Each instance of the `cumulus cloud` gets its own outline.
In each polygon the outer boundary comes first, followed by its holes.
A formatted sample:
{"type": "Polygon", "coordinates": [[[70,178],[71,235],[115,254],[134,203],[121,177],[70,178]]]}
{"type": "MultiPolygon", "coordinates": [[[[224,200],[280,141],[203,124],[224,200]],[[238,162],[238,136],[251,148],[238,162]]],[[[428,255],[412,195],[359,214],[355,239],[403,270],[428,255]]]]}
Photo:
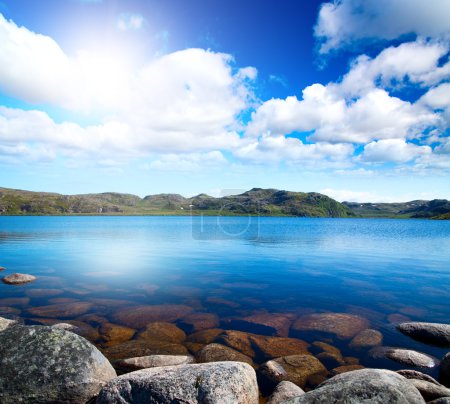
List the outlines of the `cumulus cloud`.
{"type": "Polygon", "coordinates": [[[319,53],[324,54],[343,47],[350,46],[361,40],[393,40],[407,34],[415,34],[419,36],[430,38],[448,38],[450,34],[450,3],[446,0],[363,0],[342,0],[322,4],[314,32],[320,43],[319,53]]]}
{"type": "Polygon", "coordinates": [[[161,155],[150,163],[145,164],[142,168],[163,171],[180,171],[184,172],[189,171],[199,171],[206,167],[210,168],[219,167],[227,164],[228,162],[224,156],[220,151],[210,151],[212,152],[200,153],[177,154],[171,153],[161,155]]]}
{"type": "Polygon", "coordinates": [[[320,191],[320,193],[324,194],[333,198],[340,202],[356,202],[360,203],[369,202],[375,203],[386,202],[394,202],[394,200],[385,196],[382,196],[378,194],[373,192],[361,191],[357,191],[345,189],[339,189],[327,188],[320,191]]]}
{"type": "Polygon", "coordinates": [[[384,140],[374,141],[364,146],[364,151],[360,157],[362,161],[370,163],[390,162],[397,163],[404,163],[412,160],[420,156],[428,155],[432,153],[431,147],[427,146],[420,146],[406,141],[402,139],[386,139],[384,140]]]}

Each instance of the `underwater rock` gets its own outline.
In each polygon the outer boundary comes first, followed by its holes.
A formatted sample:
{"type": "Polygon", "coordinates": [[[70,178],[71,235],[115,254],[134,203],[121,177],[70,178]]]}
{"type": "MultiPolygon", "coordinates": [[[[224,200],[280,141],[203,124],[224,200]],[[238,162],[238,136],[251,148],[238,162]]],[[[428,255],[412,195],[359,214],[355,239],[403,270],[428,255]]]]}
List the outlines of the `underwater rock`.
{"type": "Polygon", "coordinates": [[[0,316],[3,315],[9,316],[8,315],[16,316],[21,314],[21,310],[20,310],[16,308],[5,306],[0,306],[0,316]]]}
{"type": "Polygon", "coordinates": [[[197,352],[195,356],[198,362],[202,363],[209,362],[231,361],[244,362],[249,364],[253,366],[254,364],[252,359],[238,351],[226,346],[216,343],[212,343],[207,345],[197,352]]]}
{"type": "Polygon", "coordinates": [[[89,311],[93,307],[93,303],[85,302],[81,302],[66,303],[56,304],[44,306],[32,307],[27,310],[30,314],[41,317],[60,318],[68,318],[78,316],[83,314],[89,311]]]}
{"type": "Polygon", "coordinates": [[[117,322],[126,326],[137,329],[145,327],[148,324],[152,322],[173,322],[185,316],[194,310],[190,307],[185,305],[172,305],[169,304],[165,305],[145,305],[129,307],[120,309],[113,314],[113,319],[117,322]]]}
{"type": "Polygon", "coordinates": [[[30,289],[25,292],[27,296],[35,298],[46,297],[55,296],[60,295],[64,293],[64,291],[59,289],[45,289],[40,288],[36,289],[30,289]]]}
{"type": "Polygon", "coordinates": [[[383,336],[381,332],[371,329],[367,329],[358,333],[350,342],[349,347],[353,349],[359,349],[370,348],[381,345],[383,340],[383,336]]]}
{"type": "Polygon", "coordinates": [[[266,360],[279,357],[300,354],[310,354],[308,350],[309,344],[302,340],[294,338],[273,337],[254,335],[249,335],[249,339],[257,356],[261,356],[266,360]]]}
{"type": "Polygon", "coordinates": [[[163,322],[155,322],[147,325],[145,329],[141,331],[137,334],[137,339],[145,340],[147,339],[156,340],[160,340],[175,343],[181,343],[186,339],[186,335],[183,330],[182,330],[175,325],[171,323],[163,322]]]}
{"type": "Polygon", "coordinates": [[[56,402],[85,403],[97,395],[104,384],[116,376],[116,372],[108,361],[93,345],[83,338],[71,332],[44,326],[12,326],[0,333],[0,402],[4,403],[33,402],[56,402]]]}
{"type": "Polygon", "coordinates": [[[102,390],[97,399],[97,404],[106,404],[123,402],[130,402],[131,397],[139,397],[139,402],[166,404],[181,402],[185,404],[210,403],[258,404],[258,389],[254,369],[247,364],[238,362],[217,362],[211,363],[159,367],[141,370],[124,375],[112,380],[102,390]]]}
{"type": "Polygon", "coordinates": [[[302,388],[309,387],[313,387],[324,381],[328,373],[327,369],[324,366],[318,359],[310,355],[292,355],[271,360],[261,365],[258,371],[263,387],[273,387],[281,381],[289,381],[302,388]]]}
{"type": "Polygon", "coordinates": [[[111,360],[121,359],[125,359],[142,356],[157,355],[187,355],[188,353],[187,349],[183,345],[159,340],[131,340],[120,344],[102,349],[102,351],[107,358],[111,360]]]}
{"type": "Polygon", "coordinates": [[[214,328],[207,330],[198,331],[192,334],[191,334],[187,337],[187,341],[190,342],[203,344],[207,344],[213,342],[218,336],[224,332],[222,329],[214,328]]]}
{"type": "Polygon", "coordinates": [[[0,299],[0,305],[3,306],[16,306],[23,307],[28,305],[30,301],[30,297],[15,297],[11,298],[4,298],[0,299]]]}
{"type": "Polygon", "coordinates": [[[252,346],[252,342],[250,340],[250,336],[255,334],[246,333],[246,332],[230,330],[226,330],[217,337],[214,342],[222,344],[230,347],[237,350],[250,357],[255,358],[256,354],[252,346]]]}
{"type": "Polygon", "coordinates": [[[129,340],[135,335],[136,331],[134,329],[116,324],[107,322],[101,324],[99,328],[99,332],[102,340],[103,340],[102,345],[106,347],[120,344],[129,340]]]}
{"type": "Polygon", "coordinates": [[[184,328],[188,332],[195,332],[208,329],[213,329],[219,325],[219,319],[217,315],[213,313],[193,313],[183,317],[180,321],[180,327],[184,328]]]}
{"type": "Polygon", "coordinates": [[[357,370],[364,369],[364,366],[359,365],[355,364],[356,365],[345,365],[339,366],[331,370],[330,372],[332,376],[336,376],[336,375],[352,371],[357,370]]]}
{"type": "Polygon", "coordinates": [[[253,315],[241,318],[234,318],[228,321],[228,328],[264,335],[288,337],[289,329],[292,322],[292,315],[288,314],[272,313],[259,313],[253,315]]]}
{"type": "Polygon", "coordinates": [[[360,332],[367,328],[369,324],[368,320],[360,316],[344,313],[320,313],[316,314],[310,314],[302,316],[293,324],[292,329],[297,332],[319,332],[336,335],[339,339],[350,339],[360,332]]]}
{"type": "Polygon", "coordinates": [[[325,365],[327,369],[332,369],[341,366],[345,365],[345,362],[342,356],[333,353],[327,352],[323,352],[316,355],[316,358],[320,360],[322,364],[324,364],[325,365]]]}
{"type": "Polygon", "coordinates": [[[35,276],[27,274],[13,273],[15,274],[12,274],[2,278],[2,280],[5,284],[14,285],[19,285],[29,283],[35,281],[37,278],[35,276]]]}

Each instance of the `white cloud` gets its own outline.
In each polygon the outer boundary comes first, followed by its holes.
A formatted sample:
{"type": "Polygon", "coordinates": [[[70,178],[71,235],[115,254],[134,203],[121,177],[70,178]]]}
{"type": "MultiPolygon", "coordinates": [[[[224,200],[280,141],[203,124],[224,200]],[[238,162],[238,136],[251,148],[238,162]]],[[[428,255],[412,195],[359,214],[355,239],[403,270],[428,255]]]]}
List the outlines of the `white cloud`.
{"type": "Polygon", "coordinates": [[[392,40],[411,33],[425,37],[438,38],[449,37],[450,31],[450,2],[446,0],[354,0],[342,0],[331,3],[322,4],[314,31],[315,35],[320,41],[320,53],[326,53],[346,46],[350,46],[359,41],[379,39],[386,40],[392,40]]]}
{"type": "Polygon", "coordinates": [[[139,14],[127,13],[129,14],[124,14],[120,15],[117,21],[117,28],[122,31],[135,31],[141,29],[143,26],[145,21],[143,16],[139,14]]]}
{"type": "Polygon", "coordinates": [[[360,157],[362,161],[372,163],[386,162],[403,163],[410,161],[418,157],[431,154],[432,150],[430,146],[419,146],[415,144],[407,142],[401,139],[387,139],[383,140],[375,141],[366,145],[362,154],[360,157]]]}
{"type": "Polygon", "coordinates": [[[320,191],[320,193],[324,194],[340,202],[356,202],[360,203],[369,202],[373,203],[388,202],[395,202],[392,198],[387,197],[378,195],[377,193],[364,191],[356,191],[344,189],[339,189],[327,188],[320,191]]]}
{"type": "Polygon", "coordinates": [[[210,151],[212,152],[200,153],[176,154],[165,154],[161,155],[155,160],[143,166],[144,169],[166,171],[180,171],[184,172],[191,171],[199,171],[206,168],[210,168],[219,167],[227,164],[227,161],[220,151],[210,151]]]}

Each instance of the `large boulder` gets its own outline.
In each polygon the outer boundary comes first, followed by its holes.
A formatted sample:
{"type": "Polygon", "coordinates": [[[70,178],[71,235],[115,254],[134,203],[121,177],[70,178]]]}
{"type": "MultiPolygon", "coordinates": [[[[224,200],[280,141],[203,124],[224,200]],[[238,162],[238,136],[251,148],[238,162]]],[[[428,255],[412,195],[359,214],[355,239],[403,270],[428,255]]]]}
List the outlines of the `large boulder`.
{"type": "Polygon", "coordinates": [[[308,314],[300,317],[293,325],[292,329],[294,332],[302,334],[306,332],[315,332],[334,335],[341,339],[350,339],[363,330],[368,328],[369,324],[368,320],[360,316],[346,313],[330,313],[308,314]]]}
{"type": "Polygon", "coordinates": [[[84,403],[96,396],[104,384],[116,376],[116,372],[106,358],[93,345],[83,338],[71,332],[44,326],[12,326],[0,333],[0,403],[32,402],[47,403],[53,402],[84,403]]]}
{"type": "Polygon", "coordinates": [[[448,324],[431,323],[421,322],[403,322],[397,326],[397,329],[404,334],[409,336],[412,338],[425,343],[443,346],[450,346],[450,325],[448,324]]]}
{"type": "Polygon", "coordinates": [[[303,395],[284,402],[287,404],[312,404],[335,403],[343,403],[400,404],[424,404],[425,402],[417,389],[406,379],[402,376],[394,372],[388,370],[370,369],[363,369],[341,374],[330,379],[321,384],[318,388],[303,395]]]}
{"type": "Polygon", "coordinates": [[[174,403],[195,404],[199,403],[244,404],[258,404],[258,388],[255,373],[252,367],[245,363],[233,362],[217,362],[211,363],[161,367],[141,370],[121,376],[109,382],[102,390],[97,399],[97,404],[145,402],[164,404],[174,403]]]}
{"type": "Polygon", "coordinates": [[[0,317],[0,332],[4,330],[5,330],[13,325],[17,324],[18,322],[15,320],[8,319],[6,318],[0,317]]]}
{"type": "Polygon", "coordinates": [[[424,399],[427,401],[445,397],[450,397],[450,389],[442,385],[433,383],[424,380],[412,379],[410,381],[419,391],[424,399]]]}

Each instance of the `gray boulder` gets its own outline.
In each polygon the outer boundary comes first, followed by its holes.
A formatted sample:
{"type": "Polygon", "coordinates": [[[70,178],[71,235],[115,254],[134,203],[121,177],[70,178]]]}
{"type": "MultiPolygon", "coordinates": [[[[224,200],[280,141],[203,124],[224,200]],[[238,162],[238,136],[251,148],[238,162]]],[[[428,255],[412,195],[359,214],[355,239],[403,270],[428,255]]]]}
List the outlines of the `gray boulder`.
{"type": "Polygon", "coordinates": [[[291,398],[297,397],[306,393],[299,387],[293,383],[288,381],[281,381],[276,387],[274,391],[268,400],[266,404],[279,404],[291,398]]]}
{"type": "Polygon", "coordinates": [[[8,328],[0,333],[0,402],[4,404],[26,402],[52,403],[56,402],[79,403],[84,403],[97,395],[103,385],[112,378],[116,377],[116,373],[109,362],[93,345],[83,338],[71,332],[44,326],[14,326],[8,328]]]}
{"type": "Polygon", "coordinates": [[[433,323],[419,322],[405,322],[398,325],[397,329],[404,334],[412,338],[425,343],[443,346],[450,346],[450,325],[448,324],[433,323]]]}
{"type": "Polygon", "coordinates": [[[450,397],[450,389],[442,385],[437,385],[424,380],[412,379],[410,381],[419,391],[424,399],[428,401],[444,397],[450,397]]]}
{"type": "Polygon", "coordinates": [[[215,362],[217,363],[194,364],[153,368],[136,371],[119,377],[109,382],[101,391],[97,399],[97,404],[124,403],[150,403],[167,404],[172,403],[195,404],[199,403],[212,404],[218,403],[225,404],[258,404],[258,389],[255,372],[252,367],[245,363],[237,362],[215,362]]]}
{"type": "Polygon", "coordinates": [[[285,401],[285,404],[319,404],[328,403],[357,404],[361,403],[380,404],[424,404],[425,402],[419,392],[407,379],[396,373],[388,370],[370,369],[364,369],[345,373],[334,377],[321,384],[317,389],[295,398],[285,401]]]}
{"type": "Polygon", "coordinates": [[[182,365],[189,364],[194,362],[194,358],[189,355],[148,355],[150,356],[145,356],[126,359],[118,360],[113,363],[114,367],[124,373],[130,372],[143,369],[156,367],[167,366],[182,365]]]}
{"type": "Polygon", "coordinates": [[[426,404],[450,404],[450,397],[444,397],[431,401],[430,401],[426,404]]]}
{"type": "Polygon", "coordinates": [[[412,370],[406,369],[408,370],[401,370],[397,371],[397,373],[408,379],[410,379],[423,380],[437,385],[441,384],[434,379],[434,378],[427,374],[425,374],[416,370],[412,370]]]}
{"type": "Polygon", "coordinates": [[[19,323],[15,320],[8,319],[6,318],[0,317],[0,332],[7,329],[8,328],[13,325],[19,323]]]}
{"type": "Polygon", "coordinates": [[[440,361],[436,358],[421,352],[416,351],[407,349],[391,347],[377,347],[372,349],[369,353],[371,357],[375,359],[386,358],[397,362],[407,366],[426,368],[434,368],[439,366],[440,361]]]}
{"type": "Polygon", "coordinates": [[[441,362],[440,373],[440,377],[439,379],[445,386],[450,387],[450,352],[443,357],[443,358],[441,362]]]}

